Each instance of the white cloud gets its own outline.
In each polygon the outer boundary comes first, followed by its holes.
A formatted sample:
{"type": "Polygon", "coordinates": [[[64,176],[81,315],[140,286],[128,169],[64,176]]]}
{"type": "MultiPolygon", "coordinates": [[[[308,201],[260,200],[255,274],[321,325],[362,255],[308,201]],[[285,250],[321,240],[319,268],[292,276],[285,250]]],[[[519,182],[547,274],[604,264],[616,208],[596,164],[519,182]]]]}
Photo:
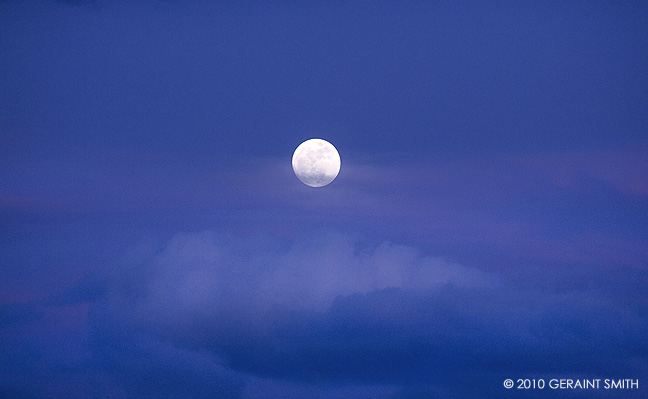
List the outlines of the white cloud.
{"type": "Polygon", "coordinates": [[[216,318],[224,313],[243,312],[251,315],[264,313],[271,309],[326,311],[337,297],[366,293],[387,288],[399,288],[411,290],[427,290],[447,284],[468,287],[493,284],[493,279],[478,270],[451,263],[439,258],[428,257],[407,246],[385,243],[373,248],[363,248],[348,236],[325,233],[299,239],[287,249],[267,238],[234,240],[209,232],[194,234],[177,234],[168,244],[165,249],[155,256],[147,267],[150,274],[146,279],[148,283],[138,304],[142,313],[153,319],[171,321],[191,317],[205,319],[216,318]]]}

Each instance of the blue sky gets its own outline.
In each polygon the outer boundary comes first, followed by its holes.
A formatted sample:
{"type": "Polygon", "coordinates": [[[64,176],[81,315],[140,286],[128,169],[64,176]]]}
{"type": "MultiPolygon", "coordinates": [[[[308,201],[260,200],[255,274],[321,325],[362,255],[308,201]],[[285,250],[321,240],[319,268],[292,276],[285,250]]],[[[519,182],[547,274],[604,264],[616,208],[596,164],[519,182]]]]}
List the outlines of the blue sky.
{"type": "Polygon", "coordinates": [[[0,364],[0,396],[23,398],[179,398],[404,398],[581,397],[583,391],[506,391],[505,378],[639,378],[642,391],[584,392],[593,397],[640,397],[648,376],[648,234],[648,6],[632,1],[565,2],[290,2],[66,1],[8,0],[0,2],[0,364]],[[314,136],[332,142],[340,152],[343,167],[333,184],[316,189],[305,186],[293,175],[290,156],[299,143],[314,136]]]}

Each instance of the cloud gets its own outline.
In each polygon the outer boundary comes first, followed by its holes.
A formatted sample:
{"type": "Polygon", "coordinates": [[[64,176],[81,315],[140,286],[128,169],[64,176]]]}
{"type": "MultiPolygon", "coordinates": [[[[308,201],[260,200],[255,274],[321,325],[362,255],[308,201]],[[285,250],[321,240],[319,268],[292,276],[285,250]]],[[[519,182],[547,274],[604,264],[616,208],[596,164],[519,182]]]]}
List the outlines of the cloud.
{"type": "Polygon", "coordinates": [[[179,347],[170,343],[152,339],[138,334],[113,335],[114,329],[106,333],[97,330],[94,335],[92,345],[94,352],[95,369],[110,375],[110,384],[123,393],[125,397],[143,398],[148,397],[170,397],[212,398],[216,396],[226,398],[234,398],[239,397],[243,387],[242,380],[215,358],[204,352],[179,347]]]}
{"type": "Polygon", "coordinates": [[[0,305],[0,330],[6,327],[17,324],[25,324],[42,317],[43,313],[35,304],[31,303],[27,304],[13,303],[9,303],[0,305]]]}
{"type": "Polygon", "coordinates": [[[70,5],[79,6],[93,2],[93,0],[56,0],[57,3],[70,4],[70,5]]]}
{"type": "Polygon", "coordinates": [[[362,294],[386,288],[398,288],[424,290],[450,283],[460,286],[477,286],[495,283],[493,279],[481,272],[435,258],[426,257],[409,247],[388,243],[384,243],[376,247],[360,247],[349,237],[324,232],[299,239],[283,248],[281,243],[268,238],[262,238],[238,241],[210,232],[197,234],[178,234],[168,243],[167,247],[153,258],[148,266],[150,272],[148,285],[142,295],[146,298],[138,304],[142,311],[153,315],[160,304],[165,304],[166,314],[182,316],[193,311],[203,314],[224,311],[233,306],[244,306],[246,312],[281,308],[295,310],[323,311],[329,308],[336,298],[354,294],[362,294]]]}
{"type": "Polygon", "coordinates": [[[534,378],[625,375],[641,378],[648,375],[647,309],[642,289],[648,276],[631,270],[606,273],[600,270],[575,269],[548,275],[550,269],[516,277],[484,271],[429,256],[414,247],[385,242],[377,244],[329,230],[293,239],[259,236],[244,237],[209,232],[177,234],[163,245],[150,239],[120,257],[112,268],[86,278],[40,304],[3,306],[0,313],[5,333],[14,338],[0,347],[0,356],[12,371],[0,377],[0,388],[12,394],[57,397],[53,390],[66,386],[66,397],[198,397],[255,398],[267,396],[290,398],[310,397],[411,398],[423,397],[474,398],[499,396],[503,378],[534,378]]]}
{"type": "Polygon", "coordinates": [[[57,293],[53,295],[47,300],[47,304],[53,306],[66,306],[89,302],[94,302],[104,295],[106,288],[106,280],[98,278],[95,276],[89,276],[84,279],[63,292],[57,293]]]}
{"type": "MultiPolygon", "coordinates": [[[[187,358],[200,357],[228,397],[253,396],[265,385],[301,393],[321,387],[332,397],[354,386],[389,396],[415,397],[423,392],[458,397],[478,397],[487,389],[499,389],[502,376],[591,375],[646,375],[648,348],[643,339],[648,333],[645,304],[627,304],[587,290],[552,291],[515,285],[495,275],[427,256],[410,247],[392,244],[367,245],[340,234],[324,233],[287,242],[266,237],[236,238],[209,232],[177,235],[159,253],[136,265],[127,265],[109,281],[106,293],[89,311],[94,356],[106,371],[124,376],[137,376],[137,359],[144,357],[157,367],[156,378],[185,369],[187,358]]],[[[146,389],[148,383],[135,377],[127,382],[138,389],[146,389]]]]}
{"type": "Polygon", "coordinates": [[[549,179],[554,186],[561,188],[569,188],[575,190],[587,190],[596,187],[597,182],[607,184],[624,195],[648,196],[648,150],[644,145],[629,149],[616,149],[547,154],[535,156],[519,157],[520,164],[527,168],[535,168],[543,171],[542,176],[549,179]]]}
{"type": "Polygon", "coordinates": [[[539,262],[581,262],[602,265],[642,265],[647,253],[643,236],[645,201],[644,195],[646,156],[641,150],[629,151],[476,157],[471,159],[434,160],[395,166],[360,164],[351,159],[345,162],[338,178],[325,190],[317,192],[299,183],[290,167],[289,157],[239,160],[228,162],[206,158],[194,160],[171,154],[138,151],[117,153],[92,154],[79,163],[64,159],[43,159],[8,165],[10,173],[0,177],[0,209],[9,216],[64,217],[69,220],[104,215],[128,215],[131,219],[130,230],[149,228],[136,224],[149,215],[164,221],[169,214],[178,221],[167,233],[177,232],[177,224],[207,227],[227,224],[233,232],[271,234],[295,237],[302,232],[324,227],[351,232],[371,231],[383,239],[426,243],[464,263],[515,263],[521,258],[539,262]]]}

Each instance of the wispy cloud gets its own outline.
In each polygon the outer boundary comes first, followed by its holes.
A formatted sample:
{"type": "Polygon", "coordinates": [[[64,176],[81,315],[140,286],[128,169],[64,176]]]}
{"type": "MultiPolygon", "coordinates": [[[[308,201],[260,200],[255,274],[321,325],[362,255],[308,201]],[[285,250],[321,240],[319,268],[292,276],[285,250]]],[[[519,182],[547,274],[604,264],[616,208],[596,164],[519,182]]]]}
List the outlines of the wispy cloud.
{"type": "Polygon", "coordinates": [[[530,169],[536,169],[536,174],[545,176],[557,187],[578,190],[588,190],[597,181],[607,184],[622,193],[643,196],[648,195],[648,149],[642,146],[630,149],[618,149],[555,153],[547,155],[520,157],[520,163],[530,169]]]}

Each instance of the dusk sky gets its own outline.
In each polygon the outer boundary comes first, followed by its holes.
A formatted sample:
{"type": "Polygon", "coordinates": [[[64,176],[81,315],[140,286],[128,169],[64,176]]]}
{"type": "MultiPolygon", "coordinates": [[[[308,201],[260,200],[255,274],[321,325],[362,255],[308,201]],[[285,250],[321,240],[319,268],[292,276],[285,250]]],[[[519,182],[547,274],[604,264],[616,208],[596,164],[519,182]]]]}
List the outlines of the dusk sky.
{"type": "Polygon", "coordinates": [[[648,4],[644,1],[355,1],[0,0],[0,398],[303,398],[460,399],[523,398],[648,398],[648,4]],[[342,167],[335,181],[322,188],[307,187],[292,173],[291,156],[298,145],[309,138],[324,138],[338,149],[342,167]],[[638,379],[639,389],[505,389],[505,379],[638,379]]]}

